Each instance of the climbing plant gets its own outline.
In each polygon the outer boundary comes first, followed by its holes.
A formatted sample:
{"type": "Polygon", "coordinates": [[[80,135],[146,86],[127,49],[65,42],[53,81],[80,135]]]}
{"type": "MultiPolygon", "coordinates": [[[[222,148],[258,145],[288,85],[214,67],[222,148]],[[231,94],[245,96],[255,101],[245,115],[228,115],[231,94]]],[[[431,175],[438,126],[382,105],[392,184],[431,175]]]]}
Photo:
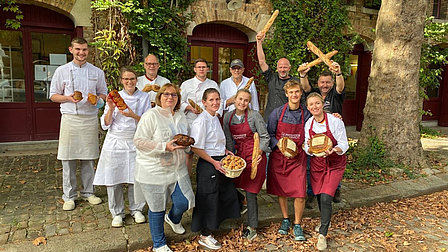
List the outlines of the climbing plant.
{"type": "Polygon", "coordinates": [[[21,24],[21,20],[23,20],[23,15],[16,1],[17,0],[0,0],[0,6],[5,12],[9,12],[13,13],[14,17],[11,19],[6,19],[6,21],[5,26],[9,28],[15,29],[19,29],[21,24]]]}

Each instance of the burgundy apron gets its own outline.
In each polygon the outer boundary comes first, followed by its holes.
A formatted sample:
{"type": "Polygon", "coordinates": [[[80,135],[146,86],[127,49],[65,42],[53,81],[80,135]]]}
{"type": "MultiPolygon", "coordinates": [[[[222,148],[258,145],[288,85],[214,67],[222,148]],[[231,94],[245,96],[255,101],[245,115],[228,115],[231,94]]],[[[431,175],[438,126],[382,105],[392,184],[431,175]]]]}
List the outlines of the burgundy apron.
{"type": "Polygon", "coordinates": [[[280,152],[279,148],[274,148],[269,157],[269,162],[267,182],[267,193],[287,197],[302,198],[306,196],[306,154],[302,149],[302,145],[304,141],[304,111],[300,105],[301,115],[301,122],[298,124],[291,124],[282,122],[282,120],[288,104],[285,104],[277,124],[276,139],[278,140],[285,136],[289,137],[291,139],[297,144],[298,154],[293,158],[288,159],[280,152]]]}
{"type": "Polygon", "coordinates": [[[245,113],[245,122],[240,124],[232,125],[231,124],[232,119],[235,114],[233,111],[229,121],[229,128],[235,142],[235,147],[237,151],[237,155],[241,157],[245,160],[247,164],[245,168],[240,176],[234,179],[235,186],[238,188],[241,188],[249,192],[254,193],[259,193],[262,186],[266,177],[266,170],[267,158],[265,153],[262,154],[262,159],[258,166],[256,176],[253,181],[250,177],[254,139],[253,138],[254,134],[251,129],[248,122],[247,115],[247,110],[245,113]]]}
{"type": "MultiPolygon", "coordinates": [[[[323,193],[333,196],[336,190],[338,185],[342,179],[345,170],[346,164],[346,155],[338,155],[335,151],[332,154],[326,157],[321,157],[311,156],[310,160],[311,162],[310,170],[311,184],[313,191],[315,195],[323,193]]],[[[337,142],[329,128],[329,123],[326,112],[324,114],[326,125],[326,132],[323,133],[331,139],[333,146],[337,146],[337,142]]],[[[315,120],[313,118],[309,131],[310,138],[316,134],[313,130],[313,125],[315,120]]]]}

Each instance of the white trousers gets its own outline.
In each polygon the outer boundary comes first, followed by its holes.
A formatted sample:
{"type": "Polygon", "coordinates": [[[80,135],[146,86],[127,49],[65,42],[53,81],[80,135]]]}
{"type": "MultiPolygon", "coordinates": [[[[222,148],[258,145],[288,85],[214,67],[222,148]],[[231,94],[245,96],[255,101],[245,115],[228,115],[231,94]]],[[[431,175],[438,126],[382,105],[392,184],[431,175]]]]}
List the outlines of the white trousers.
{"type": "MultiPolygon", "coordinates": [[[[120,184],[112,186],[107,186],[108,201],[109,209],[113,217],[118,216],[125,217],[125,213],[123,189],[123,184],[120,184]]],[[[129,209],[132,216],[138,211],[141,212],[146,202],[136,204],[134,200],[134,184],[128,184],[128,193],[129,209]]]]}
{"type": "MultiPolygon", "coordinates": [[[[75,200],[77,197],[77,191],[76,164],[77,160],[62,160],[63,172],[63,195],[62,197],[64,201],[75,200]]],[[[94,177],[94,160],[80,160],[81,166],[81,171],[82,189],[80,193],[82,197],[88,197],[94,195],[93,181],[94,177]]]]}

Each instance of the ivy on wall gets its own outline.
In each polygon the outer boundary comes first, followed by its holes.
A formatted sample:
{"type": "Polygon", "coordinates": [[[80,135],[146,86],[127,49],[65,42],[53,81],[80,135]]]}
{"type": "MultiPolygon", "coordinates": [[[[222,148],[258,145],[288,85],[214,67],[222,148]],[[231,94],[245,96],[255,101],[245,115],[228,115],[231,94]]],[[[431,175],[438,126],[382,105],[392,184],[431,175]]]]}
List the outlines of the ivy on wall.
{"type": "Polygon", "coordinates": [[[13,19],[6,19],[5,27],[9,28],[16,29],[16,30],[20,28],[21,23],[20,23],[23,19],[23,15],[21,10],[20,10],[16,0],[0,0],[0,7],[2,7],[2,10],[6,12],[10,12],[14,14],[15,15],[13,19]]]}

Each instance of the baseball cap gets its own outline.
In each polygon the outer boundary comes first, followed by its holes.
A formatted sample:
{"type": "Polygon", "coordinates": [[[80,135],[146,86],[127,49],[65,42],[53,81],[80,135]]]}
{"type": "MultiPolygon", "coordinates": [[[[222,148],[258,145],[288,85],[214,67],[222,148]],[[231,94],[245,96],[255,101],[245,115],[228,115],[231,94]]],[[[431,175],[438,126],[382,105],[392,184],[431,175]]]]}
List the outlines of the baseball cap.
{"type": "Polygon", "coordinates": [[[236,59],[232,61],[230,65],[230,69],[231,68],[235,66],[238,66],[242,68],[244,67],[244,66],[243,62],[239,59],[236,59]]]}

